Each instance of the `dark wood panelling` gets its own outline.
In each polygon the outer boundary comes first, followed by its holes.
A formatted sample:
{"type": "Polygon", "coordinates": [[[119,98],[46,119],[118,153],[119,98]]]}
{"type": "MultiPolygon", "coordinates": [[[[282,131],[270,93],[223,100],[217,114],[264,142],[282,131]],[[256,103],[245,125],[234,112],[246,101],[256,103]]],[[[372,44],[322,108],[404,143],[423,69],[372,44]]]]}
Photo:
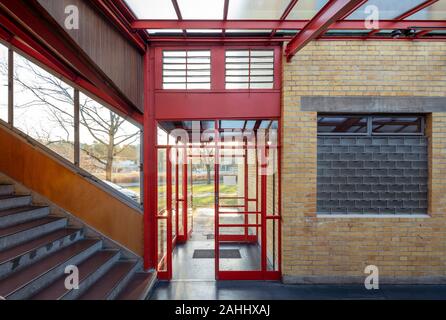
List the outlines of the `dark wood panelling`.
{"type": "Polygon", "coordinates": [[[38,0],[40,4],[44,7],[59,24],[63,27],[66,18],[65,9],[67,5],[76,5],[79,9],[79,30],[65,30],[77,43],[84,51],[136,106],[143,111],[143,58],[136,48],[103,16],[85,0],[38,0]]]}

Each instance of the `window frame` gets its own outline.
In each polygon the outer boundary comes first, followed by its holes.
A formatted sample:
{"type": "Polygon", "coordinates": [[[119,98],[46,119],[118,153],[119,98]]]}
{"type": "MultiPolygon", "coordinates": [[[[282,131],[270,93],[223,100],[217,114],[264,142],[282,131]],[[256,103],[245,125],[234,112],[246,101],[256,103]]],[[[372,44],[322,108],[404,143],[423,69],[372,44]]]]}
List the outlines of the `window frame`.
{"type": "MultiPolygon", "coordinates": [[[[275,90],[276,69],[275,71],[276,63],[276,56],[274,48],[253,48],[249,47],[244,49],[240,48],[232,49],[234,48],[226,49],[224,51],[224,84],[225,90],[255,90],[275,90]],[[232,75],[228,75],[228,70],[242,70],[240,69],[227,69],[228,64],[227,59],[235,56],[226,56],[229,51],[248,51],[247,59],[248,57],[247,67],[248,65],[248,74],[245,76],[238,76],[241,77],[248,77],[248,82],[227,82],[227,77],[237,77],[232,75]],[[260,64],[262,63],[267,63],[272,65],[272,68],[267,70],[272,70],[272,75],[254,75],[254,77],[272,77],[272,82],[252,82],[251,79],[253,76],[251,73],[252,68],[252,64],[260,64]],[[272,53],[272,62],[252,62],[253,55],[252,54],[253,51],[257,52],[262,51],[267,51],[272,53]],[[227,88],[228,83],[234,83],[247,84],[247,88],[227,88]],[[252,87],[252,85],[257,83],[264,83],[271,84],[271,87],[265,88],[260,88],[252,87]]],[[[236,61],[232,63],[237,64],[236,61]]],[[[244,58],[239,56],[238,58],[244,58]]],[[[242,61],[240,64],[244,64],[242,61]]],[[[237,58],[237,56],[234,57],[237,58]]]]}
{"type": "MultiPolygon", "coordinates": [[[[15,134],[31,145],[40,149],[44,152],[51,158],[57,161],[67,168],[86,178],[96,185],[96,186],[115,197],[130,207],[136,210],[140,213],[143,213],[144,188],[143,179],[143,163],[144,159],[143,132],[143,126],[134,120],[123,114],[98,97],[82,88],[65,77],[59,74],[42,63],[21,50],[5,42],[0,39],[0,43],[6,47],[12,56],[14,52],[20,55],[24,58],[28,60],[53,76],[63,81],[74,89],[75,95],[81,92],[118,115],[138,128],[140,132],[140,148],[141,152],[140,157],[140,202],[138,203],[117,190],[111,187],[94,175],[80,167],[79,163],[76,163],[76,151],[74,151],[74,157],[73,162],[69,160],[25,133],[15,126],[12,120],[14,114],[13,99],[8,99],[8,123],[0,119],[0,125],[5,126],[15,134]]],[[[8,91],[13,90],[13,72],[8,72],[8,91]]],[[[76,113],[80,111],[76,107],[76,98],[73,104],[74,115],[76,120],[76,113]]],[[[76,128],[80,124],[75,122],[75,147],[80,138],[76,136],[76,128]]],[[[8,70],[12,69],[9,64],[14,64],[13,56],[8,62],[8,70]]]]}
{"type": "MultiPolygon", "coordinates": [[[[210,48],[206,49],[196,49],[198,48],[190,49],[185,48],[177,49],[167,49],[163,48],[161,52],[161,89],[169,91],[172,90],[177,90],[192,91],[199,90],[210,91],[212,88],[212,51],[210,48]],[[194,71],[188,69],[189,62],[188,52],[192,52],[194,51],[198,52],[203,51],[209,51],[209,69],[200,69],[203,70],[209,70],[209,75],[203,76],[204,77],[209,77],[209,88],[188,88],[188,84],[193,84],[195,83],[204,84],[208,82],[188,82],[188,71],[194,71]],[[175,58],[174,56],[170,57],[163,54],[166,52],[185,52],[184,60],[185,58],[185,64],[184,62],[185,70],[184,68],[185,73],[184,77],[186,82],[179,82],[176,84],[184,84],[186,88],[164,88],[165,82],[165,77],[164,73],[165,69],[165,58],[175,58]]],[[[175,82],[173,83],[171,82],[170,84],[175,84],[175,82]]],[[[206,64],[204,63],[197,63],[200,64],[206,64]]],[[[183,58],[182,56],[177,58],[183,58]]],[[[178,65],[182,65],[179,62],[178,65]]],[[[195,76],[189,76],[193,78],[195,76]]],[[[177,70],[181,71],[182,69],[177,70]]]]}
{"type": "Polygon", "coordinates": [[[317,113],[317,135],[320,136],[425,136],[426,124],[426,114],[415,113],[411,114],[403,113],[378,113],[364,114],[342,113],[338,114],[334,113],[317,113]],[[406,133],[402,132],[396,133],[387,133],[373,132],[373,119],[376,117],[417,117],[421,119],[421,132],[413,133],[406,133]],[[345,117],[361,117],[367,119],[367,129],[365,133],[339,132],[319,132],[319,117],[325,117],[323,116],[330,117],[328,116],[345,117]]]}

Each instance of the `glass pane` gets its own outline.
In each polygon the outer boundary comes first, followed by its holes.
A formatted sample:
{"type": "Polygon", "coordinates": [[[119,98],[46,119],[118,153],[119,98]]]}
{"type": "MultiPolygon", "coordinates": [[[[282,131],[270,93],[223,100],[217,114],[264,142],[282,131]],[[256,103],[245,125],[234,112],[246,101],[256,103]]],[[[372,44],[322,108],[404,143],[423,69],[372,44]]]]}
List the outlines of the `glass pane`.
{"type": "MultiPolygon", "coordinates": [[[[155,34],[162,35],[160,34],[164,35],[169,34],[180,35],[182,34],[182,30],[180,29],[147,29],[147,32],[150,34],[157,35],[155,34]]],[[[175,17],[174,19],[176,19],[175,17]]]]}
{"type": "Polygon", "coordinates": [[[173,6],[171,0],[125,0],[126,3],[139,19],[177,19],[177,16],[173,6]]]}
{"type": "Polygon", "coordinates": [[[177,227],[177,201],[178,197],[177,190],[177,155],[176,151],[173,147],[171,150],[171,159],[172,163],[171,168],[171,208],[172,230],[172,238],[175,238],[176,234],[177,227]]]}
{"type": "Polygon", "coordinates": [[[167,220],[165,219],[158,219],[158,228],[157,232],[158,240],[158,271],[166,271],[167,269],[167,220]]]}
{"type": "Polygon", "coordinates": [[[6,122],[8,121],[8,48],[0,44],[0,119],[6,122]]]}
{"type": "Polygon", "coordinates": [[[279,247],[278,242],[279,226],[280,220],[274,219],[267,219],[267,224],[266,228],[267,236],[267,269],[270,271],[275,271],[279,270],[279,247]]]}
{"type": "Polygon", "coordinates": [[[273,1],[269,0],[234,0],[229,2],[228,15],[228,19],[262,19],[273,20],[278,19],[281,17],[290,1],[291,0],[277,0],[273,1]]]}
{"type": "Polygon", "coordinates": [[[422,125],[423,117],[388,117],[382,116],[384,117],[373,117],[373,133],[380,133],[405,134],[412,133],[410,134],[422,133],[422,125]]]}
{"type": "Polygon", "coordinates": [[[56,77],[47,72],[25,58],[15,53],[14,56],[14,126],[26,134],[52,150],[63,157],[70,161],[74,161],[74,89],[56,77]]]}
{"type": "Polygon", "coordinates": [[[413,15],[405,19],[410,20],[444,20],[446,16],[446,1],[442,0],[443,1],[439,1],[432,5],[420,11],[413,15]]]}
{"type": "Polygon", "coordinates": [[[166,180],[166,149],[158,149],[157,160],[158,164],[157,169],[158,167],[157,176],[157,193],[158,211],[158,215],[167,215],[166,208],[167,203],[166,180]]]}
{"type": "Polygon", "coordinates": [[[287,18],[287,20],[301,20],[312,19],[316,14],[328,1],[329,0],[299,0],[290,13],[287,18]]]}
{"type": "Polygon", "coordinates": [[[370,0],[356,10],[350,15],[345,19],[352,20],[363,20],[367,18],[370,14],[370,12],[366,13],[366,8],[369,6],[376,6],[379,11],[379,19],[384,20],[389,20],[394,19],[401,15],[420,4],[424,2],[424,0],[403,0],[405,1],[397,0],[370,0]]]}
{"type": "Polygon", "coordinates": [[[178,3],[181,13],[183,19],[223,19],[224,0],[178,0],[178,3]]]}
{"type": "Polygon", "coordinates": [[[187,219],[188,233],[193,230],[193,209],[194,211],[193,204],[193,178],[192,173],[193,175],[192,168],[192,161],[188,161],[188,173],[187,194],[187,219]]]}
{"type": "Polygon", "coordinates": [[[318,133],[350,133],[354,134],[363,133],[367,133],[367,118],[359,116],[341,116],[319,115],[318,118],[318,133]]]}
{"type": "Polygon", "coordinates": [[[140,135],[140,129],[124,119],[106,107],[93,100],[80,92],[80,167],[90,173],[97,177],[114,189],[120,192],[127,197],[139,203],[140,199],[140,150],[141,146],[140,135]]]}

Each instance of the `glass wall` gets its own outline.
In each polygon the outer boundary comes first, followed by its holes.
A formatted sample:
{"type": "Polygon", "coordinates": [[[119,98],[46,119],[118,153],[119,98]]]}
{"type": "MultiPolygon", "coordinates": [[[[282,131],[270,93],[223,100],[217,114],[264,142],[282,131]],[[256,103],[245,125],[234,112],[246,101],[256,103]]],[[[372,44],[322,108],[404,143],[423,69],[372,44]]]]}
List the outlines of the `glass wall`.
{"type": "Polygon", "coordinates": [[[80,102],[80,167],[98,177],[111,187],[123,193],[135,201],[140,202],[140,150],[141,146],[140,129],[115,113],[109,109],[81,93],[79,98],[80,102]]]}
{"type": "Polygon", "coordinates": [[[14,113],[13,120],[14,126],[47,147],[68,160],[74,162],[74,89],[62,81],[20,55],[15,53],[14,58],[14,113]]]}
{"type": "Polygon", "coordinates": [[[105,186],[119,192],[129,199],[141,204],[141,129],[117,114],[109,108],[79,91],[65,82],[59,77],[47,71],[20,54],[13,52],[13,75],[8,74],[9,63],[8,58],[10,49],[0,44],[0,119],[8,122],[8,82],[12,81],[14,98],[12,117],[14,127],[74,165],[79,167],[103,182],[105,186]],[[79,94],[79,122],[75,121],[76,117],[75,113],[78,109],[75,105],[79,94]],[[79,142],[74,134],[79,127],[79,142]],[[74,149],[79,145],[79,150],[74,149]]]}
{"type": "Polygon", "coordinates": [[[6,122],[8,121],[8,48],[0,44],[0,119],[6,122]]]}

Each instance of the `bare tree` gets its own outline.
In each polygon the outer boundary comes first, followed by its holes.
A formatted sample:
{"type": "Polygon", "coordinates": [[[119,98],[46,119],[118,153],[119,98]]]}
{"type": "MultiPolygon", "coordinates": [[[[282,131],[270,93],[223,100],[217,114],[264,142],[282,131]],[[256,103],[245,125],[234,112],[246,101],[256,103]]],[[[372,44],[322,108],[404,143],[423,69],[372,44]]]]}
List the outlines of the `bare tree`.
{"type": "MultiPolygon", "coordinates": [[[[20,58],[20,70],[16,67],[14,71],[14,80],[21,90],[28,92],[29,99],[24,103],[14,105],[18,110],[36,107],[44,107],[49,120],[65,133],[63,137],[57,137],[58,141],[50,141],[55,137],[51,135],[50,128],[45,128],[42,132],[47,145],[58,142],[71,143],[70,136],[74,127],[74,98],[73,89],[61,80],[55,77],[23,58],[20,58]]],[[[80,123],[90,134],[95,141],[94,145],[81,144],[81,150],[105,169],[105,179],[111,181],[114,158],[126,148],[119,147],[124,143],[128,145],[134,143],[139,137],[139,131],[127,133],[124,127],[126,120],[115,113],[87,97],[80,102],[80,123]]],[[[1,67],[0,72],[4,72],[4,67],[1,67]]]]}

